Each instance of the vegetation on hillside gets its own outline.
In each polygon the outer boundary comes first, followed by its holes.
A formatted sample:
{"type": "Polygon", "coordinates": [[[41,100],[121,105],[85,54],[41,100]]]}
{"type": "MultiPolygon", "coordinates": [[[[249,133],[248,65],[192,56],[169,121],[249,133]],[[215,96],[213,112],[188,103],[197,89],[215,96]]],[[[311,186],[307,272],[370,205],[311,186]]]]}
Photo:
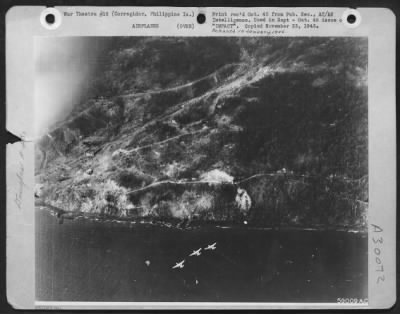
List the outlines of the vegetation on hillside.
{"type": "Polygon", "coordinates": [[[368,202],[367,40],[360,38],[110,38],[108,47],[98,59],[102,61],[94,75],[89,100],[77,105],[66,119],[57,123],[52,131],[41,139],[37,144],[36,169],[37,183],[41,184],[40,198],[49,204],[71,211],[81,211],[115,216],[150,217],[157,219],[185,219],[191,222],[197,221],[241,223],[244,219],[250,225],[339,226],[365,228],[368,202]]]}

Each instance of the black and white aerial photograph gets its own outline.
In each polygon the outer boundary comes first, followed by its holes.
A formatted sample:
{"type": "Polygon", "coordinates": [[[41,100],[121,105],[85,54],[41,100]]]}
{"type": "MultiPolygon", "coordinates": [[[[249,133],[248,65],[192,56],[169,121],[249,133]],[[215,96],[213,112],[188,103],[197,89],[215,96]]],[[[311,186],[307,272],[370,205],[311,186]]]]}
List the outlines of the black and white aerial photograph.
{"type": "Polygon", "coordinates": [[[37,301],[103,302],[212,302],[337,303],[343,298],[357,299],[359,303],[368,303],[368,39],[363,37],[36,37],[34,58],[35,154],[35,260],[37,301]]]}

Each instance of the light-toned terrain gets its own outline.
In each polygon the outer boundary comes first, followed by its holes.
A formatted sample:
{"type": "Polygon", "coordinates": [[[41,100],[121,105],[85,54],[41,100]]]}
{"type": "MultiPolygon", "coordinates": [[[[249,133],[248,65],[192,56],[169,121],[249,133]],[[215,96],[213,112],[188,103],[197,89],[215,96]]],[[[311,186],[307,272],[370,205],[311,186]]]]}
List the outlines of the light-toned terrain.
{"type": "MultiPolygon", "coordinates": [[[[164,61],[164,55],[183,40],[169,38],[137,41],[130,46],[127,38],[122,46],[110,48],[108,63],[93,83],[96,93],[86,101],[80,104],[62,121],[55,124],[51,131],[38,141],[36,159],[37,196],[40,201],[65,210],[123,217],[153,217],[160,220],[170,218],[194,220],[239,222],[245,219],[251,225],[340,226],[365,228],[368,199],[367,130],[367,85],[366,42],[361,39],[267,39],[230,39],[231,52],[223,45],[202,52],[211,55],[201,76],[195,77],[196,69],[182,68],[179,54],[164,61]],[[160,66],[152,65],[145,58],[161,60],[160,66]],[[119,87],[106,89],[108,81],[119,87]]],[[[184,42],[187,58],[198,53],[190,48],[194,41],[184,42]]]]}

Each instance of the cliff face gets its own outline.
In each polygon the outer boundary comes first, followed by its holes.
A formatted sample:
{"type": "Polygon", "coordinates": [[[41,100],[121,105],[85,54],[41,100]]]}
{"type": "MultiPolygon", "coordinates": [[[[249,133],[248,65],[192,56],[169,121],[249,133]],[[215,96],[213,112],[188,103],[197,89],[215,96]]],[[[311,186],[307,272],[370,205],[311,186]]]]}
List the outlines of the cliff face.
{"type": "Polygon", "coordinates": [[[36,158],[37,196],[48,203],[66,210],[119,215],[186,218],[204,220],[232,221],[246,219],[250,224],[269,225],[280,223],[299,225],[327,225],[364,226],[368,200],[367,125],[367,43],[365,39],[348,38],[120,38],[114,41],[100,58],[104,60],[93,78],[89,100],[77,105],[67,118],[59,123],[37,143],[36,158]]]}

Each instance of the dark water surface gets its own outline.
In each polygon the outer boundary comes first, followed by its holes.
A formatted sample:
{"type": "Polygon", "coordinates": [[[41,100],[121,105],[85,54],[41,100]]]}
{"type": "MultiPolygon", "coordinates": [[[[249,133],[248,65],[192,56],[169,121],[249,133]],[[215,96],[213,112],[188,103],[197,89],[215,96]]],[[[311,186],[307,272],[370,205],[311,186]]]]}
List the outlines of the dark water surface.
{"type": "Polygon", "coordinates": [[[337,231],[305,231],[291,230],[277,232],[259,229],[203,227],[195,230],[184,230],[141,224],[95,221],[86,219],[66,220],[62,224],[46,210],[36,209],[36,299],[43,301],[149,301],[268,302],[336,302],[336,298],[367,298],[367,235],[337,231]],[[217,241],[217,249],[213,251],[203,251],[199,257],[188,257],[191,251],[217,241]],[[186,260],[184,269],[170,269],[174,264],[182,259],[186,260]]]}

